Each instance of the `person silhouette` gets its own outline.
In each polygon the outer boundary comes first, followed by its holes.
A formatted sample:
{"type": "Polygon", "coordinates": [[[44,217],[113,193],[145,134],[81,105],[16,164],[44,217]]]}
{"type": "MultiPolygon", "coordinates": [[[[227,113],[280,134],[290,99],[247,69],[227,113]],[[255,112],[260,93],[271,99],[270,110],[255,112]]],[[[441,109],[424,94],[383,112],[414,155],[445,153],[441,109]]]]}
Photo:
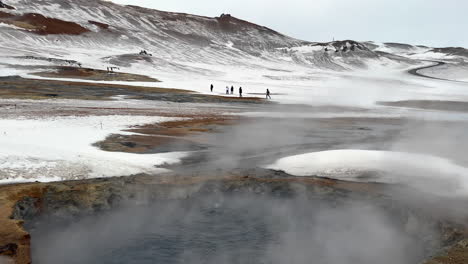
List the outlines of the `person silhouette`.
{"type": "Polygon", "coordinates": [[[243,90],[241,86],[239,89],[239,97],[242,97],[243,90]]]}
{"type": "Polygon", "coordinates": [[[266,99],[271,99],[270,92],[270,91],[268,88],[266,91],[266,99]]]}

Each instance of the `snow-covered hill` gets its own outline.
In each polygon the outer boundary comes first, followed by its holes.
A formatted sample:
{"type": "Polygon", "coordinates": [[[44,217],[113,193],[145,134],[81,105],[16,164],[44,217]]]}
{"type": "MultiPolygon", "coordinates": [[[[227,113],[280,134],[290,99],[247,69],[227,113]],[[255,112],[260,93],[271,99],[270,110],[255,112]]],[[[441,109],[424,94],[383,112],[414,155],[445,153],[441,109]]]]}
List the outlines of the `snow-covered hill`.
{"type": "Polygon", "coordinates": [[[464,48],[458,47],[436,48],[418,45],[417,46],[413,45],[398,43],[385,43],[365,42],[364,45],[374,52],[381,53],[388,53],[408,57],[413,59],[428,60],[439,60],[449,62],[468,62],[468,50],[464,48]]]}
{"type": "Polygon", "coordinates": [[[286,89],[294,89],[300,86],[306,91],[315,86],[317,80],[330,77],[335,78],[350,71],[361,72],[361,77],[370,78],[377,72],[403,72],[416,65],[427,64],[426,60],[443,60],[450,63],[447,75],[457,71],[456,76],[464,75],[468,58],[465,49],[435,49],[427,47],[393,43],[358,42],[351,40],[322,43],[299,40],[282,34],[271,29],[225,14],[212,18],[180,13],[166,12],[134,6],[125,6],[102,0],[3,0],[0,6],[0,75],[25,74],[37,71],[41,67],[56,65],[80,65],[91,68],[104,69],[108,67],[118,67],[120,71],[148,75],[163,81],[159,86],[183,88],[203,92],[211,82],[217,87],[228,85],[249,86],[252,93],[264,92],[267,87],[283,93],[290,93],[286,89]],[[370,69],[372,74],[362,72],[370,69]]]}
{"type": "Polygon", "coordinates": [[[366,60],[388,60],[385,56],[380,55],[360,43],[349,41],[326,43],[316,43],[299,40],[289,37],[270,29],[227,15],[211,18],[186,14],[165,12],[133,6],[122,6],[108,1],[68,0],[6,0],[2,3],[15,9],[0,8],[0,43],[3,48],[0,54],[11,56],[27,56],[48,57],[80,61],[83,65],[93,67],[116,66],[129,68],[133,65],[153,71],[202,73],[206,75],[219,75],[218,67],[209,67],[205,65],[233,65],[254,68],[269,68],[268,63],[288,65],[290,64],[316,68],[340,70],[366,66],[366,60]],[[138,56],[140,50],[147,50],[152,56],[138,56]]]}

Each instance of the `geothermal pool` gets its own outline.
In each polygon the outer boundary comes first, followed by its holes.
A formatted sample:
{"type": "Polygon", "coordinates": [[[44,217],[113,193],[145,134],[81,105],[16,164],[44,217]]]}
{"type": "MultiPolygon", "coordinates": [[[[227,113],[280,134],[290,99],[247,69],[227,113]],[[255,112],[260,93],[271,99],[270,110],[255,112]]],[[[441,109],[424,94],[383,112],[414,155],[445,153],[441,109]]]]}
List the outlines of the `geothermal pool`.
{"type": "Polygon", "coordinates": [[[59,224],[50,221],[46,224],[39,225],[32,231],[33,255],[36,263],[103,263],[107,264],[128,263],[214,263],[260,263],[369,264],[419,263],[437,245],[427,240],[430,228],[422,223],[419,227],[426,228],[424,235],[417,229],[411,229],[402,215],[364,201],[336,201],[324,199],[281,198],[246,196],[222,196],[209,196],[182,201],[167,201],[147,206],[134,206],[98,216],[84,218],[78,221],[59,224]]]}

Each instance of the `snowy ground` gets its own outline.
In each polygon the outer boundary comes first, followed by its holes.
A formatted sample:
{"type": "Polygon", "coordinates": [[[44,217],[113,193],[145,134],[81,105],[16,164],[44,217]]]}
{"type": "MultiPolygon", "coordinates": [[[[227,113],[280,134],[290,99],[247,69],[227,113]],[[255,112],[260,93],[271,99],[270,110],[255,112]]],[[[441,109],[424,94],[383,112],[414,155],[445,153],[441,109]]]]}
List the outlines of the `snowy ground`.
{"type": "Polygon", "coordinates": [[[462,64],[448,64],[440,66],[436,68],[433,68],[425,70],[421,70],[420,73],[425,75],[443,79],[455,80],[459,81],[468,82],[468,64],[464,63],[462,64]]]}
{"type": "Polygon", "coordinates": [[[310,153],[282,158],[272,165],[267,166],[268,169],[281,170],[289,174],[297,176],[314,176],[325,177],[347,181],[383,183],[408,185],[426,191],[441,195],[456,196],[468,196],[468,168],[460,166],[447,159],[428,155],[398,152],[383,151],[359,150],[350,149],[346,150],[336,150],[310,153]]]}
{"type": "Polygon", "coordinates": [[[103,151],[91,145],[113,133],[128,134],[122,130],[130,126],[155,123],[173,120],[175,118],[139,116],[98,116],[72,117],[46,117],[35,119],[26,118],[6,119],[0,119],[0,144],[2,148],[0,154],[0,183],[9,183],[33,181],[52,181],[129,175],[141,173],[157,173],[165,170],[157,168],[158,165],[178,163],[179,159],[187,155],[187,153],[177,153],[142,155],[103,151]]]}
{"type": "MultiPolygon", "coordinates": [[[[110,82],[115,84],[137,85],[187,89],[202,93],[209,94],[209,84],[215,84],[215,94],[223,95],[226,85],[242,86],[246,96],[263,97],[262,93],[267,87],[272,91],[273,100],[282,104],[308,105],[320,108],[307,112],[280,109],[256,110],[255,112],[239,109],[241,115],[253,118],[277,118],[281,119],[298,118],[314,119],[347,118],[402,119],[406,118],[429,121],[451,121],[464,122],[468,121],[468,114],[464,113],[389,107],[376,105],[378,101],[419,100],[447,100],[468,101],[468,85],[463,83],[447,82],[422,78],[410,75],[406,72],[410,67],[389,67],[369,62],[372,69],[347,72],[335,72],[320,70],[307,70],[298,66],[287,71],[257,70],[224,66],[215,68],[224,71],[223,75],[209,79],[199,75],[176,75],[160,72],[156,73],[134,66],[128,70],[133,73],[144,74],[164,80],[159,83],[110,82]],[[331,112],[319,106],[342,106],[344,110],[331,112]]],[[[55,117],[22,116],[3,107],[0,122],[0,144],[2,148],[0,155],[0,183],[6,183],[41,180],[46,181],[83,178],[120,176],[141,173],[156,173],[164,171],[156,167],[165,163],[174,163],[187,154],[181,153],[146,155],[104,152],[91,145],[113,133],[119,133],[128,126],[166,121],[171,119],[162,117],[134,116],[107,116],[55,117]]],[[[190,112],[201,106],[134,100],[129,100],[119,97],[112,101],[98,102],[74,100],[48,100],[32,103],[51,106],[60,109],[70,105],[81,107],[125,107],[135,109],[148,108],[169,113],[181,111],[190,112]]],[[[418,178],[411,180],[401,176],[364,179],[344,174],[336,174],[336,178],[350,180],[403,183],[415,185],[426,178],[418,178]]],[[[326,154],[326,163],[320,164],[319,168],[329,167],[328,170],[334,170],[334,163],[346,164],[337,170],[352,168],[355,161],[343,159],[342,154],[332,155],[326,154]]],[[[383,165],[383,171],[395,165],[405,165],[399,155],[415,160],[419,158],[402,154],[385,153],[380,156],[391,162],[383,165]]],[[[0,71],[0,75],[20,75],[26,78],[41,78],[30,74],[32,69],[13,68],[4,65],[0,71]]],[[[297,171],[290,171],[290,166],[294,167],[297,160],[284,159],[273,167],[297,175],[297,171]]],[[[373,161],[374,152],[364,154],[361,165],[374,164],[368,169],[378,169],[373,161]]],[[[317,164],[309,161],[321,153],[303,157],[305,164],[317,164]]],[[[465,170],[457,169],[460,173],[456,174],[455,181],[459,180],[465,170]]],[[[313,174],[318,170],[312,166],[307,172],[313,174]]],[[[426,164],[409,162],[415,166],[426,164]]],[[[428,170],[419,170],[418,173],[424,173],[428,170]]],[[[75,79],[67,79],[71,81],[83,81],[75,79]]],[[[456,167],[452,163],[450,171],[456,167]]],[[[21,102],[28,104],[27,100],[21,102]]]]}
{"type": "MultiPolygon", "coordinates": [[[[468,101],[468,83],[433,80],[410,75],[407,71],[418,66],[431,65],[427,60],[461,60],[455,56],[431,52],[429,48],[415,47],[404,49],[381,45],[376,50],[420,60],[411,65],[384,57],[374,58],[353,58],[367,67],[358,67],[354,64],[340,71],[320,67],[320,60],[313,65],[294,62],[291,57],[273,58],[268,55],[258,57],[234,55],[227,57],[225,53],[210,51],[208,61],[190,60],[190,54],[179,54],[176,46],[170,53],[155,54],[154,61],[134,61],[120,67],[120,71],[146,75],[163,81],[159,83],[119,82],[87,82],[184,89],[200,93],[225,96],[225,86],[235,86],[235,97],[239,87],[243,88],[244,96],[263,97],[267,88],[272,92],[273,101],[285,105],[304,105],[319,107],[311,111],[275,109],[238,110],[235,114],[253,118],[302,119],[366,118],[371,119],[412,119],[430,122],[435,121],[468,122],[468,113],[390,107],[378,105],[379,101],[424,100],[468,101]],[[335,106],[344,110],[330,112],[323,106],[335,106]],[[209,90],[210,84],[216,85],[213,94],[209,90]],[[232,65],[227,62],[234,57],[232,65]]],[[[187,154],[144,155],[104,152],[91,145],[113,133],[119,133],[128,126],[166,121],[171,119],[165,117],[133,116],[120,115],[67,117],[29,116],[25,113],[19,113],[0,107],[0,183],[40,180],[46,181],[81,178],[121,176],[144,172],[153,173],[162,171],[155,167],[164,163],[174,163],[187,154]]],[[[40,43],[37,37],[30,37],[35,46],[18,39],[18,46],[5,48],[0,51],[0,76],[19,75],[24,78],[45,79],[32,74],[42,67],[57,65],[45,60],[21,59],[16,56],[28,55],[79,61],[84,67],[103,69],[111,65],[110,58],[136,53],[135,46],[122,44],[115,47],[102,46],[98,42],[94,49],[84,48],[89,44],[85,38],[75,47],[70,39],[57,37],[57,42],[40,43]]],[[[99,102],[72,100],[46,100],[33,103],[52,106],[60,110],[71,104],[77,107],[125,107],[133,109],[149,108],[168,113],[191,112],[202,107],[198,105],[132,100],[116,96],[114,101],[99,102]]],[[[355,160],[346,159],[355,155],[364,157],[360,165],[369,166],[378,152],[340,153],[312,154],[301,158],[306,165],[310,159],[324,156],[327,161],[318,167],[329,166],[331,170],[336,162],[348,164],[351,169],[355,160]]],[[[390,161],[381,168],[383,172],[394,165],[406,165],[398,156],[411,160],[426,159],[450,165],[450,175],[457,166],[430,156],[412,156],[412,154],[384,152],[377,155],[390,161]]],[[[441,69],[428,69],[434,76],[451,78],[464,79],[464,68],[455,67],[451,64],[441,69]]],[[[316,47],[295,47],[294,52],[314,58],[323,59],[323,51],[316,47]]],[[[285,158],[273,167],[288,171],[298,160],[285,158]]],[[[369,180],[379,182],[414,183],[403,176],[392,179],[383,177],[369,180]]],[[[335,176],[341,179],[366,181],[345,174],[335,176]]],[[[465,172],[464,168],[458,168],[454,178],[457,182],[465,172]]],[[[335,62],[346,66],[345,58],[335,57],[335,62]]],[[[318,172],[316,167],[306,167],[307,174],[318,172]]],[[[410,162],[416,167],[426,163],[410,162]]],[[[77,79],[59,79],[71,81],[85,81],[77,79]]],[[[414,181],[428,180],[420,177],[414,181]]],[[[210,106],[204,105],[208,113],[210,106]]],[[[427,173],[426,169],[417,173],[427,173]]],[[[236,53],[235,47],[229,47],[236,53]]],[[[369,169],[378,169],[370,165],[369,169]]]]}

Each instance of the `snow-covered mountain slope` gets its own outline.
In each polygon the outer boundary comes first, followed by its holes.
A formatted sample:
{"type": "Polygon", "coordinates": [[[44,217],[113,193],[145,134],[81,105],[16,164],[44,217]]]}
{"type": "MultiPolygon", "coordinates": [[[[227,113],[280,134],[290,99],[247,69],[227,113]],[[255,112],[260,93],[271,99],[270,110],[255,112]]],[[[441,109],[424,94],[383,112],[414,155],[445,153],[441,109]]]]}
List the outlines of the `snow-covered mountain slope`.
{"type": "Polygon", "coordinates": [[[364,45],[374,52],[381,53],[388,53],[408,57],[413,59],[428,60],[438,60],[450,62],[468,62],[468,50],[464,48],[458,47],[436,48],[432,48],[430,47],[417,45],[417,46],[407,44],[397,43],[387,43],[365,42],[364,45]]]}
{"type": "Polygon", "coordinates": [[[419,70],[418,72],[423,75],[441,79],[461,81],[464,82],[468,81],[468,49],[460,47],[434,48],[419,45],[417,46],[399,43],[385,43],[365,42],[364,45],[371,50],[379,54],[386,54],[387,58],[391,54],[397,56],[404,57],[412,60],[429,61],[435,61],[440,65],[435,68],[430,68],[419,70]]]}
{"type": "Polygon", "coordinates": [[[446,75],[460,77],[466,73],[462,64],[466,62],[464,49],[435,49],[427,47],[393,43],[356,42],[352,40],[336,41],[324,43],[304,41],[289,37],[271,29],[227,15],[212,18],[180,13],[172,13],[132,6],[125,6],[102,0],[2,0],[0,11],[0,76],[15,75],[37,79],[29,73],[47,70],[56,65],[81,65],[85,67],[104,70],[108,67],[118,67],[119,71],[147,75],[163,81],[157,84],[132,82],[128,84],[188,89],[199,92],[208,92],[209,84],[214,83],[216,93],[224,93],[225,85],[244,86],[246,94],[257,95],[265,92],[268,87],[276,94],[275,99],[284,102],[321,103],[349,103],[351,87],[358,88],[372,86],[371,90],[363,92],[366,96],[359,96],[359,102],[368,105],[381,99],[381,95],[396,90],[390,83],[399,83],[397,89],[412,90],[411,96],[397,96],[394,91],[395,99],[419,98],[419,90],[415,90],[413,80],[407,78],[401,83],[406,71],[418,65],[428,65],[427,60],[443,60],[449,64],[446,75]],[[380,84],[375,87],[376,79],[380,84]]]}
{"type": "Polygon", "coordinates": [[[135,64],[140,69],[178,73],[182,72],[201,73],[205,75],[220,75],[219,67],[210,67],[205,65],[231,65],[253,68],[270,68],[274,64],[280,64],[289,69],[291,65],[334,70],[340,70],[367,67],[367,60],[382,60],[382,64],[396,59],[372,51],[362,44],[352,41],[325,43],[315,43],[294,39],[270,29],[228,15],[212,18],[186,14],[165,12],[133,6],[122,6],[108,1],[68,0],[6,0],[2,3],[15,9],[0,8],[0,43],[2,47],[0,54],[11,56],[25,56],[48,57],[79,61],[85,66],[102,68],[106,66],[131,67],[135,64]],[[147,50],[152,56],[146,54],[138,55],[140,50],[147,50]]]}

